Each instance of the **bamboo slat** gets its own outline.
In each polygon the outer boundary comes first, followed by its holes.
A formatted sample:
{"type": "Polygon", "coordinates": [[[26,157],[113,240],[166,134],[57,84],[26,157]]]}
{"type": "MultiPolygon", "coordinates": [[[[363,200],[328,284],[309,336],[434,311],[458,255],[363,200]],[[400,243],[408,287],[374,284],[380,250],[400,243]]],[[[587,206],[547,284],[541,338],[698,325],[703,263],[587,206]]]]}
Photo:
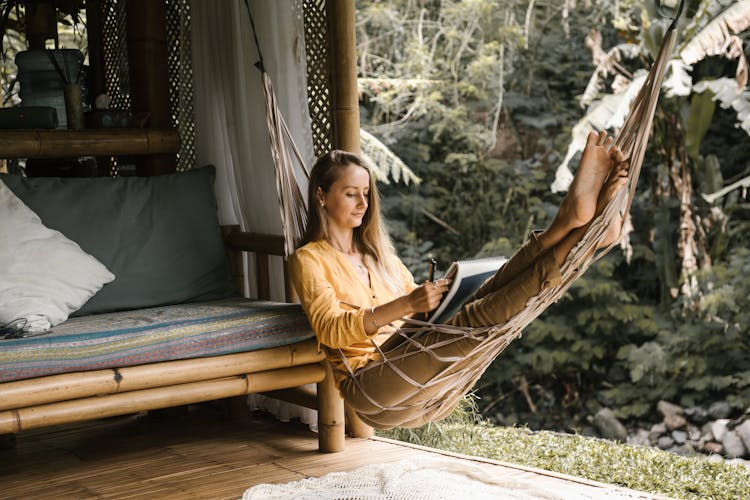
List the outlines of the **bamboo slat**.
{"type": "Polygon", "coordinates": [[[0,410],[24,407],[103,394],[113,394],[204,380],[315,363],[321,361],[325,356],[318,350],[316,341],[312,339],[300,343],[256,351],[205,358],[199,358],[112,369],[64,374],[0,383],[0,410]]]}
{"type": "Polygon", "coordinates": [[[89,156],[122,154],[139,155],[146,155],[164,153],[176,153],[179,149],[180,139],[177,131],[170,129],[117,129],[95,130],[0,130],[0,155],[4,158],[32,158],[89,156]]]}
{"type": "Polygon", "coordinates": [[[35,428],[122,415],[144,411],[207,401],[257,392],[269,391],[292,386],[322,382],[326,372],[322,366],[317,364],[253,373],[247,375],[178,385],[81,399],[0,412],[0,433],[15,433],[35,428]]]}
{"type": "Polygon", "coordinates": [[[228,232],[230,233],[226,235],[225,240],[230,247],[237,250],[262,253],[271,255],[284,256],[284,240],[282,236],[248,232],[237,230],[228,232]]]}

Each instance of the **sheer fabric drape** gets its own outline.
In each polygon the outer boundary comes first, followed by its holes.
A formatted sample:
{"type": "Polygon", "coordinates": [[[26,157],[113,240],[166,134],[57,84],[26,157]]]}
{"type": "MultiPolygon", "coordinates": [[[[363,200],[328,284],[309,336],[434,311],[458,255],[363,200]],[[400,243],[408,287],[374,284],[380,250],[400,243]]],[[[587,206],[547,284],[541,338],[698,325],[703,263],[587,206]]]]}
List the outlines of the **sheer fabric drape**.
{"type": "MultiPolygon", "coordinates": [[[[193,0],[191,6],[197,165],[212,164],[217,167],[216,187],[221,224],[240,224],[244,230],[270,234],[281,234],[281,220],[272,159],[260,73],[254,65],[259,59],[244,0],[193,0]]],[[[279,105],[302,156],[310,166],[314,160],[310,122],[307,103],[304,31],[301,1],[250,0],[250,5],[266,70],[274,84],[279,105]]],[[[283,273],[279,259],[271,265],[271,293],[273,299],[284,300],[283,273]]],[[[293,406],[273,402],[272,406],[286,419],[299,416],[306,422],[315,421],[315,412],[305,409],[300,416],[293,406]]],[[[250,297],[255,295],[253,274],[254,264],[251,260],[248,267],[250,297]]],[[[251,406],[261,406],[267,398],[251,396],[251,406]]],[[[305,179],[301,172],[297,178],[305,179]]]]}

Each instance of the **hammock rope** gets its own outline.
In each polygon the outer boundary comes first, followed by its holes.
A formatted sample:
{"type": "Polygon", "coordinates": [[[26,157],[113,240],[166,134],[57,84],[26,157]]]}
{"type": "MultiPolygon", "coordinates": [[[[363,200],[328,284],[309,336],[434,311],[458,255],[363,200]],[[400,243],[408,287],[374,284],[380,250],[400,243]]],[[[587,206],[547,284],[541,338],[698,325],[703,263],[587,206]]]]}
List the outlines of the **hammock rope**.
{"type": "MultiPolygon", "coordinates": [[[[562,279],[559,285],[546,289],[527,301],[524,309],[502,324],[484,327],[465,327],[428,323],[410,318],[402,318],[403,324],[393,328],[409,346],[408,350],[400,346],[386,353],[373,342],[381,358],[358,369],[357,373],[382,369],[385,365],[414,389],[400,400],[386,404],[371,395],[359,381],[342,350],[338,351],[352,381],[360,392],[379,411],[360,415],[373,425],[388,420],[382,427],[392,427],[393,413],[410,410],[409,420],[399,423],[406,428],[445,417],[474,385],[495,358],[522,334],[522,330],[551,304],[559,300],[575,280],[595,262],[608,253],[617,243],[597,250],[608,228],[621,216],[624,223],[628,216],[636,188],[666,67],[676,41],[676,25],[685,2],[681,0],[676,14],[665,35],[659,52],[614,143],[627,157],[630,165],[627,184],[592,222],[580,241],[570,252],[560,271],[562,279]],[[445,366],[425,382],[418,382],[399,369],[395,362],[425,352],[445,366]],[[467,356],[441,356],[437,350],[471,338],[477,343],[467,356]],[[419,342],[419,337],[431,332],[439,332],[446,338],[427,346],[419,342]],[[427,400],[417,396],[429,390],[430,396],[427,400]]],[[[297,162],[309,179],[309,172],[304,164],[278,107],[271,81],[264,69],[261,56],[258,66],[261,71],[267,115],[267,123],[271,140],[287,255],[291,255],[307,221],[305,203],[294,173],[294,164],[286,146],[291,146],[297,162]]],[[[255,29],[247,0],[245,0],[256,43],[255,29]]]]}
{"type": "MultiPolygon", "coordinates": [[[[617,243],[596,250],[609,227],[621,216],[624,223],[631,206],[644,157],[661,86],[668,61],[676,41],[675,26],[679,13],[667,31],[659,52],[625,122],[614,141],[629,160],[628,183],[593,221],[579,243],[574,247],[561,267],[562,280],[559,285],[545,290],[530,299],[523,310],[502,324],[488,327],[474,328],[429,324],[409,318],[403,318],[404,323],[395,330],[414,348],[406,352],[400,345],[392,355],[375,345],[382,359],[367,364],[358,370],[381,370],[385,365],[415,389],[401,401],[383,404],[370,395],[350,367],[346,364],[351,380],[362,394],[379,412],[360,415],[373,425],[386,418],[389,422],[383,426],[392,426],[391,413],[410,410],[409,420],[401,423],[405,428],[444,417],[474,385],[495,358],[522,334],[522,330],[550,305],[560,299],[574,281],[594,263],[608,253],[617,243]],[[424,383],[415,382],[399,369],[395,362],[426,351],[436,359],[445,363],[444,369],[424,383]],[[452,343],[462,341],[468,338],[477,339],[478,345],[465,357],[439,357],[435,351],[452,343]],[[448,339],[429,345],[421,345],[419,337],[433,330],[448,335],[448,339]],[[421,392],[433,388],[439,388],[428,400],[409,401],[421,392]]],[[[340,355],[346,363],[345,355],[339,350],[340,355]]]]}

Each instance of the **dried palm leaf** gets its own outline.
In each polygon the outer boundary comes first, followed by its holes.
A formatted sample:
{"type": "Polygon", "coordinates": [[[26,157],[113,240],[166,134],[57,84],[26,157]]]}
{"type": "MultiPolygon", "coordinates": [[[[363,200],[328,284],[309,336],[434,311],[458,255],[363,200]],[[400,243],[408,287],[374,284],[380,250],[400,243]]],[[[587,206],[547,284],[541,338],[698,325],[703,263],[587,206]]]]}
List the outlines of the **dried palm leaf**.
{"type": "Polygon", "coordinates": [[[715,80],[704,80],[694,85],[693,90],[698,93],[701,93],[708,89],[712,92],[714,100],[719,102],[722,108],[727,109],[731,107],[737,114],[738,126],[742,128],[750,135],[750,91],[741,91],[736,88],[735,80],[730,78],[720,78],[715,80]]]}
{"type": "Polygon", "coordinates": [[[567,190],[574,176],[568,165],[575,155],[583,150],[588,133],[593,130],[608,130],[621,128],[633,102],[646,80],[647,74],[644,69],[635,74],[633,79],[629,82],[623,91],[617,94],[609,94],[604,96],[590,107],[585,116],[573,126],[571,140],[566,155],[556,171],[554,181],[551,187],[552,192],[561,192],[567,190]]]}
{"type": "Polygon", "coordinates": [[[709,203],[713,203],[735,189],[741,188],[745,189],[750,188],[750,176],[741,179],[729,185],[714,193],[700,195],[709,203]]]}
{"type": "Polygon", "coordinates": [[[731,35],[730,32],[736,35],[750,26],[750,0],[739,0],[719,14],[695,35],[680,51],[680,56],[686,64],[693,64],[709,56],[723,55],[728,58],[733,59],[738,57],[739,61],[736,78],[738,88],[744,88],[747,84],[748,76],[747,72],[748,64],[743,51],[742,41],[736,36],[731,35]]]}
{"type": "Polygon", "coordinates": [[[636,44],[631,44],[627,43],[618,45],[606,52],[601,48],[601,36],[598,31],[594,30],[586,37],[586,45],[592,52],[592,57],[594,62],[597,66],[591,77],[583,94],[580,100],[581,107],[589,106],[598,96],[604,85],[604,79],[613,72],[631,79],[632,75],[618,63],[623,59],[633,59],[639,56],[640,52],[640,47],[636,44]]]}

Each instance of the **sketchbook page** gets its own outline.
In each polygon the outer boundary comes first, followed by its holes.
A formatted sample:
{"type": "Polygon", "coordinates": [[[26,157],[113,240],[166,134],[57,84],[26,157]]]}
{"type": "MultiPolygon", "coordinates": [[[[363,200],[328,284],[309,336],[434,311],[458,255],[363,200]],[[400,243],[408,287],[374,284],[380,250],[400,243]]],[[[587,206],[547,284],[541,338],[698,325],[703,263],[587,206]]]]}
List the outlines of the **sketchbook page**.
{"type": "Polygon", "coordinates": [[[503,257],[493,257],[491,258],[457,261],[452,264],[445,276],[453,279],[451,286],[438,307],[431,315],[429,319],[430,323],[441,323],[446,321],[456,314],[464,304],[480,287],[486,280],[497,272],[507,259],[503,257]]]}

